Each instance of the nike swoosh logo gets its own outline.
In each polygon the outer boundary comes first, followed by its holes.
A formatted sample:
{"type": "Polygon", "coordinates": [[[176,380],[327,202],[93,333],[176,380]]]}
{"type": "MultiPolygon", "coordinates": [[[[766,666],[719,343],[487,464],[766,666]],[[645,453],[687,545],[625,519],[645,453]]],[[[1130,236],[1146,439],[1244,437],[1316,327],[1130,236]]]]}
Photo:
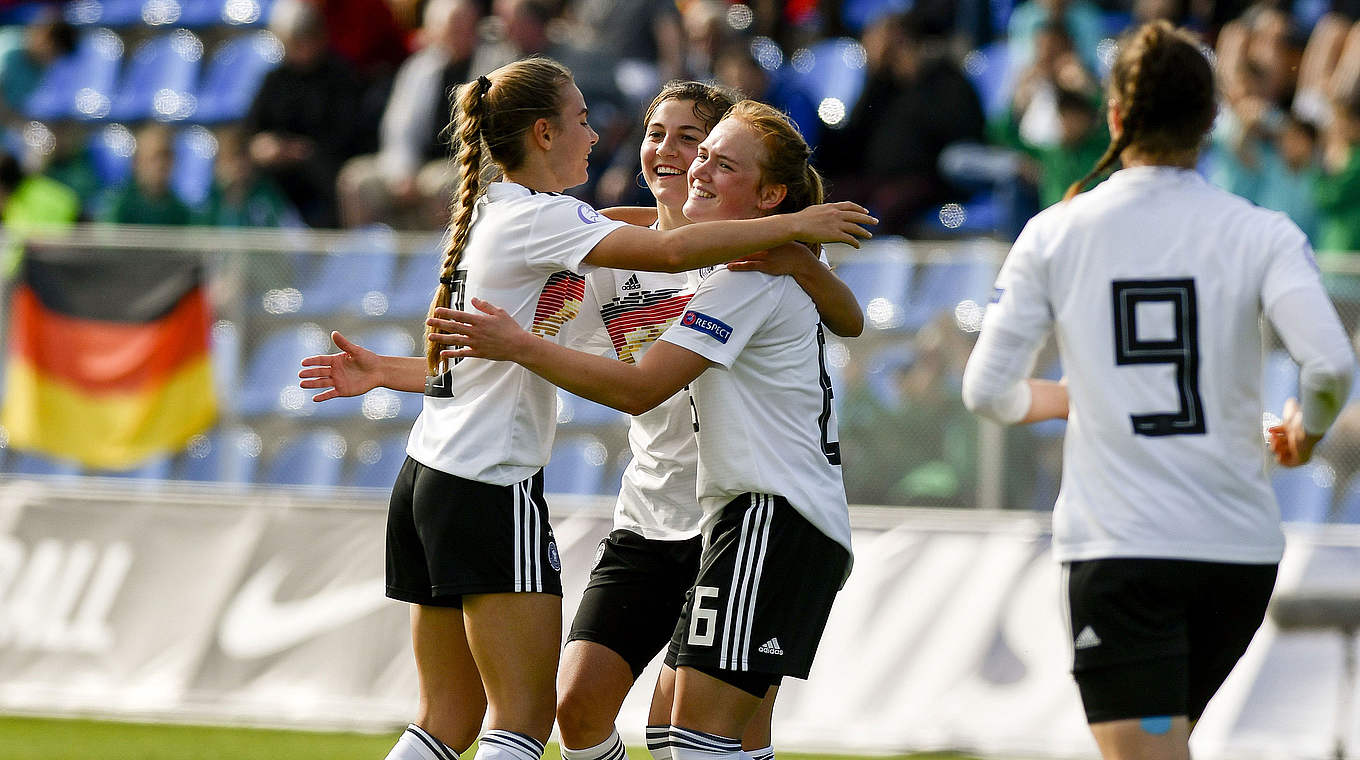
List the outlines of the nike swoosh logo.
{"type": "Polygon", "coordinates": [[[385,580],[381,577],[325,589],[309,597],[281,602],[276,600],[277,590],[287,575],[287,567],[276,557],[264,565],[244,584],[226,610],[218,634],[218,644],[226,655],[242,659],[258,658],[280,652],[320,634],[331,631],[388,605],[389,601],[385,596],[385,580]]]}

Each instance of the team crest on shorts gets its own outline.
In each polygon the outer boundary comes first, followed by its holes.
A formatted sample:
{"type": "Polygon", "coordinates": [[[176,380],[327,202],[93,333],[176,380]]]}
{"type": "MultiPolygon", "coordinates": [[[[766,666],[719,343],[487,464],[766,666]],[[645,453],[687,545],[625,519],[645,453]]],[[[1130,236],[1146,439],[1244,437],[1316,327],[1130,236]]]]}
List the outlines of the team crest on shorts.
{"type": "Polygon", "coordinates": [[[597,568],[602,560],[606,549],[607,539],[602,539],[598,545],[592,568],[597,568]]]}
{"type": "Polygon", "coordinates": [[[548,561],[553,570],[557,572],[561,572],[561,561],[557,546],[554,540],[550,540],[548,546],[548,561]]]}

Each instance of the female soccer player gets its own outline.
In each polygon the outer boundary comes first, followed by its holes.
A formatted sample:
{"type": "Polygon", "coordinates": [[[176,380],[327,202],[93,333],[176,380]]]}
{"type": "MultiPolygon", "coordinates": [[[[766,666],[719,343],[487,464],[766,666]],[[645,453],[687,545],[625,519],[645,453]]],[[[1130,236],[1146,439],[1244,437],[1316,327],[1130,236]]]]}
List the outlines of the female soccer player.
{"type": "MultiPolygon", "coordinates": [[[[454,360],[470,357],[512,360],[569,391],[636,415],[647,412],[690,384],[697,428],[699,493],[705,538],[698,580],[690,591],[666,660],[678,669],[670,732],[671,754],[677,759],[737,757],[741,737],[766,694],[785,675],[806,677],[837,590],[850,566],[850,533],[821,327],[812,300],[791,277],[718,269],[705,278],[681,318],[633,365],[535,339],[507,313],[483,299],[472,299],[477,312],[436,309],[430,341],[454,347],[441,355],[454,360]],[[703,372],[715,364],[723,371],[703,372]]],[[[732,108],[703,142],[691,167],[685,215],[692,220],[758,218],[807,206],[822,199],[821,177],[808,165],[809,148],[786,117],[768,106],[745,100],[732,108]]]]}
{"type": "MultiPolygon", "coordinates": [[[[670,639],[688,591],[699,571],[701,511],[696,498],[697,456],[689,392],[682,390],[653,409],[630,419],[629,442],[633,457],[625,472],[615,510],[614,529],[604,542],[569,633],[558,677],[558,724],[565,760],[615,760],[624,750],[613,721],[636,678],[670,639]]],[[[735,101],[726,91],[699,82],[677,82],[664,87],[646,112],[640,154],[643,178],[657,201],[657,229],[671,229],[691,223],[682,212],[687,196],[687,172],[703,139],[735,101]]],[[[599,269],[587,276],[587,294],[579,328],[604,339],[597,353],[614,352],[622,361],[638,362],[656,339],[681,315],[702,278],[699,272],[675,274],[599,269]]],[[[840,336],[860,333],[864,319],[852,292],[806,249],[788,247],[733,266],[791,273],[812,299],[826,327],[840,336]]],[[[654,690],[647,728],[649,750],[660,760],[669,750],[668,728],[674,688],[674,668],[662,669],[654,690]]],[[[772,689],[742,739],[747,752],[757,758],[771,757],[770,722],[776,688],[772,689]]]]}
{"type": "MultiPolygon", "coordinates": [[[[547,383],[512,365],[440,359],[436,344],[426,356],[425,406],[411,433],[407,458],[394,486],[388,517],[387,594],[412,604],[412,630],[421,694],[419,714],[389,755],[390,760],[446,758],[472,744],[485,717],[488,729],[480,741],[477,757],[537,760],[551,729],[555,711],[554,684],[560,639],[560,566],[542,494],[542,469],[550,451],[555,423],[555,392],[547,383]]],[[[600,266],[683,272],[796,240],[856,242],[874,220],[855,204],[825,204],[775,219],[695,225],[662,232],[607,220],[585,204],[559,193],[586,180],[587,158],[597,137],[586,121],[586,106],[567,69],[546,58],[514,62],[459,89],[454,118],[460,176],[449,240],[432,308],[462,305],[467,297],[492,297],[510,305],[519,324],[552,343],[578,311],[585,288],[583,273],[600,266]],[[503,174],[505,180],[480,188],[484,152],[503,174]]],[[[415,391],[414,373],[401,372],[390,384],[415,391]]]]}
{"type": "Polygon", "coordinates": [[[1076,679],[1090,726],[1103,757],[1189,760],[1188,734],[1262,622],[1284,546],[1278,509],[1266,476],[1261,427],[1262,314],[1301,365],[1301,411],[1290,410],[1271,436],[1279,463],[1290,466],[1305,462],[1347,398],[1353,363],[1349,342],[1322,288],[1305,235],[1282,214],[1267,211],[1207,184],[1193,169],[1217,108],[1213,71],[1198,40],[1162,21],[1143,25],[1121,44],[1108,87],[1111,146],[1092,172],[1069,190],[1068,200],[1035,216],[1020,234],[998,276],[994,299],[964,376],[963,397],[969,409],[1005,424],[1067,417],[1062,486],[1054,510],[1054,555],[1064,564],[1076,679]],[[1048,332],[1056,332],[1066,383],[1024,379],[1048,332]],[[1077,195],[1082,186],[1120,159],[1125,167],[1087,194],[1077,195]]]}

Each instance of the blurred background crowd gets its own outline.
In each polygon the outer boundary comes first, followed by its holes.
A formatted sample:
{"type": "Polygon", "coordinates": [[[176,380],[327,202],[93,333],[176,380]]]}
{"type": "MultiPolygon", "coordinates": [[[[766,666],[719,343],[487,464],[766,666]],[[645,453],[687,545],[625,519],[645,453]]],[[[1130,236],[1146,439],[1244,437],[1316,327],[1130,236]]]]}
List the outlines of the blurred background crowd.
{"type": "Polygon", "coordinates": [[[1124,28],[1163,17],[1200,31],[1218,59],[1225,102],[1203,170],[1217,184],[1293,217],[1321,250],[1360,250],[1360,169],[1351,147],[1360,137],[1360,3],[1350,0],[819,0],[736,2],[705,0],[78,0],[11,4],[0,16],[0,102],[6,131],[0,189],[7,218],[44,214],[127,223],[354,227],[379,221],[409,230],[441,228],[451,183],[447,126],[449,89],[518,57],[544,53],[574,69],[600,136],[591,183],[572,191],[596,205],[648,202],[636,175],[638,116],[662,83],[677,77],[717,81],[786,110],[803,130],[835,197],[861,200],[883,219],[881,232],[927,237],[960,232],[1008,237],[1089,168],[1107,143],[1100,84],[1124,28]]]}
{"type": "MultiPolygon", "coordinates": [[[[453,173],[447,127],[450,88],[524,55],[547,54],[572,67],[598,134],[590,183],[571,191],[597,206],[651,204],[639,177],[640,116],[662,83],[679,78],[717,81],[786,110],[804,132],[833,199],[856,199],[881,219],[878,253],[845,260],[840,271],[865,304],[871,329],[866,340],[831,347],[852,503],[1050,508],[1060,466],[1061,426],[1002,431],[980,425],[961,407],[957,387],[1005,242],[1092,166],[1108,144],[1101,84],[1124,29],[1161,17],[1199,31],[1220,72],[1223,103],[1201,170],[1210,181],[1295,219],[1322,254],[1329,286],[1350,328],[1360,319],[1360,280],[1345,273],[1360,240],[1360,0],[595,0],[84,0],[0,3],[0,216],[7,236],[4,271],[17,273],[15,235],[34,225],[88,221],[136,225],[343,230],[350,269],[323,255],[237,272],[236,290],[218,288],[213,352],[236,352],[217,379],[228,428],[188,448],[192,456],[213,440],[273,461],[280,483],[295,483],[301,469],[285,450],[297,416],[312,414],[293,376],[299,356],[328,350],[325,328],[390,317],[388,350],[413,352],[433,272],[425,258],[409,266],[371,255],[404,234],[434,241],[447,220],[453,173]]],[[[380,437],[317,427],[315,443],[331,460],[359,457],[334,482],[385,487],[416,403],[369,400],[347,411],[392,424],[380,437]]],[[[1348,486],[1360,459],[1360,413],[1338,427],[1330,459],[1301,476],[1277,476],[1277,490],[1303,488],[1308,503],[1288,508],[1300,519],[1360,519],[1360,482],[1348,486]]],[[[618,484],[619,421],[564,402],[559,420],[585,426],[587,443],[554,454],[558,490],[607,493],[618,484]]],[[[1267,405],[1276,409],[1297,379],[1288,358],[1273,346],[1266,369],[1267,405]]],[[[1061,371],[1047,354],[1041,371],[1056,378],[1061,371]]],[[[5,470],[54,469],[9,461],[5,470]]]]}

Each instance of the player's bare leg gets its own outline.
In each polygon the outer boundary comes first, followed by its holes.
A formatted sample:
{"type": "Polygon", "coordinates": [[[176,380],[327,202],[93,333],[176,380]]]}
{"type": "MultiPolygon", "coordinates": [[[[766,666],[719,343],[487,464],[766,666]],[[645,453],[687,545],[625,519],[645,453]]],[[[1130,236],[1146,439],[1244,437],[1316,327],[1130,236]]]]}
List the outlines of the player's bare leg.
{"type": "Polygon", "coordinates": [[[487,701],[478,670],[468,646],[462,609],[412,604],[410,613],[413,647],[419,680],[419,703],[415,724],[458,752],[463,752],[476,740],[486,709],[487,701]]]}
{"type": "MultiPolygon", "coordinates": [[[[558,596],[540,593],[500,593],[465,596],[463,609],[469,647],[481,676],[488,702],[487,724],[490,730],[509,732],[532,738],[541,746],[549,737],[555,717],[555,680],[561,637],[561,600],[558,596]]],[[[483,756],[487,737],[483,737],[478,756],[483,756]]]]}
{"type": "MultiPolygon", "coordinates": [[[[669,739],[664,733],[671,719],[676,683],[676,670],[664,665],[656,682],[648,718],[648,749],[656,760],[670,760],[669,739]]],[[[779,686],[772,686],[749,721],[741,739],[742,752],[767,756],[772,753],[772,716],[779,686]]]]}
{"type": "Polygon", "coordinates": [[[1190,728],[1186,716],[1120,720],[1089,724],[1104,760],[1190,760],[1188,745],[1190,728]]]}
{"type": "Polygon", "coordinates": [[[569,641],[562,653],[562,661],[558,676],[557,719],[564,757],[592,758],[616,754],[622,746],[617,737],[615,719],[634,681],[631,667],[617,652],[599,643],[582,640],[569,641]]]}
{"type": "Polygon", "coordinates": [[[738,758],[741,747],[740,739],[759,708],[762,698],[690,667],[677,668],[675,696],[671,724],[672,755],[675,760],[738,758]]]}

